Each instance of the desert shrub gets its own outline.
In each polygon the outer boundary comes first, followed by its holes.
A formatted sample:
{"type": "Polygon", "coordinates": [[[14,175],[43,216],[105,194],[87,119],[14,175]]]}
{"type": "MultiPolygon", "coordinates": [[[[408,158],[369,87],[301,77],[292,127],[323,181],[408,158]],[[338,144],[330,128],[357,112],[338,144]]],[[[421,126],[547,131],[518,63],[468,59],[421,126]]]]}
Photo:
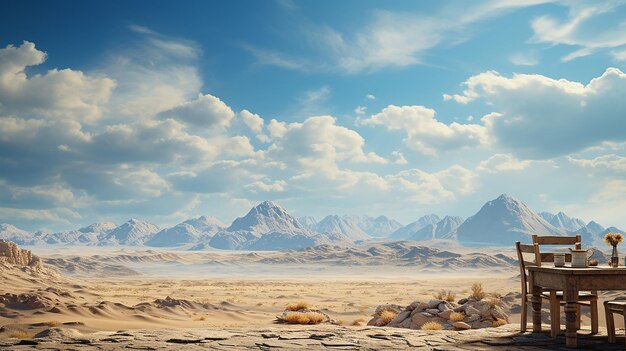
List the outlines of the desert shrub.
{"type": "Polygon", "coordinates": [[[473,283],[471,289],[472,293],[469,297],[473,299],[479,301],[485,298],[486,294],[483,289],[482,283],[476,282],[477,283],[473,283]]]}
{"type": "Polygon", "coordinates": [[[495,296],[490,296],[487,300],[488,303],[491,308],[498,306],[501,306],[502,302],[501,297],[494,295],[495,296]]]}
{"type": "Polygon", "coordinates": [[[318,324],[324,321],[326,317],[318,312],[289,312],[282,318],[285,322],[293,324],[318,324]]]}
{"type": "Polygon", "coordinates": [[[336,320],[335,320],[334,324],[340,326],[342,326],[346,323],[342,320],[338,319],[336,320]]]}
{"type": "Polygon", "coordinates": [[[442,289],[442,290],[433,294],[434,298],[440,300],[444,300],[450,302],[454,302],[456,297],[456,296],[453,292],[449,290],[446,293],[446,291],[442,289]]]}
{"type": "Polygon", "coordinates": [[[499,327],[507,324],[506,320],[502,319],[498,318],[500,319],[495,320],[492,324],[493,327],[499,327]]]}
{"type": "Polygon", "coordinates": [[[424,330],[441,330],[443,329],[443,325],[437,322],[431,321],[432,322],[428,322],[422,325],[421,329],[424,330]]]}
{"type": "Polygon", "coordinates": [[[61,323],[61,322],[54,320],[50,321],[44,322],[45,325],[49,327],[56,327],[60,325],[61,323]]]}
{"type": "Polygon", "coordinates": [[[207,317],[203,315],[204,316],[200,316],[195,319],[198,321],[204,321],[208,318],[207,317]]]}
{"type": "Polygon", "coordinates": [[[451,322],[456,322],[463,321],[463,320],[465,316],[463,313],[459,312],[452,312],[450,315],[449,320],[453,321],[451,322]]]}
{"type": "Polygon", "coordinates": [[[25,339],[30,338],[34,335],[33,334],[23,330],[16,330],[9,333],[8,337],[11,338],[25,339]]]}
{"type": "Polygon", "coordinates": [[[299,311],[308,309],[312,306],[309,303],[302,301],[298,302],[292,303],[287,304],[286,309],[286,310],[293,311],[299,311]]]}
{"type": "Polygon", "coordinates": [[[398,313],[394,311],[389,310],[385,310],[383,311],[382,311],[379,317],[380,318],[383,325],[387,325],[390,322],[396,317],[398,313]]]}
{"type": "Polygon", "coordinates": [[[353,321],[351,324],[353,326],[359,326],[363,325],[364,322],[365,324],[366,319],[361,317],[354,320],[353,321]]]}

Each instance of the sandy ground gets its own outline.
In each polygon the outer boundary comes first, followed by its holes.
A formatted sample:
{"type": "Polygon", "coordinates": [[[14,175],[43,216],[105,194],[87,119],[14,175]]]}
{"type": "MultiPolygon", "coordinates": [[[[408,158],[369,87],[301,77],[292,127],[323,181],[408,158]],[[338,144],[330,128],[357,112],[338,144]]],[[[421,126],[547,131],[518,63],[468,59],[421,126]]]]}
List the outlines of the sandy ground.
{"type": "MultiPolygon", "coordinates": [[[[158,328],[255,328],[272,325],[276,315],[280,314],[288,303],[304,301],[321,310],[345,325],[367,322],[377,305],[385,303],[408,304],[416,300],[430,300],[437,291],[450,290],[458,299],[469,296],[471,284],[481,282],[486,292],[506,296],[520,291],[518,271],[512,268],[474,269],[466,272],[446,271],[423,273],[416,267],[383,266],[281,265],[229,265],[239,254],[226,253],[207,264],[203,254],[178,252],[164,260],[153,259],[137,260],[137,257],[154,256],[154,252],[149,253],[134,252],[131,259],[119,259],[119,251],[67,250],[59,252],[43,251],[35,253],[43,257],[67,258],[85,264],[102,263],[95,271],[83,270],[72,276],[65,274],[52,275],[45,273],[33,274],[28,272],[3,270],[0,294],[27,294],[32,300],[17,302],[0,308],[0,337],[5,337],[17,330],[35,333],[50,326],[67,325],[84,332],[107,330],[158,328]],[[134,273],[125,274],[117,268],[107,277],[107,264],[128,266],[134,273]],[[33,308],[32,298],[42,303],[43,307],[33,308]]],[[[511,313],[510,323],[519,322],[519,313],[511,313]]],[[[520,301],[508,299],[511,306],[520,301]]]]}

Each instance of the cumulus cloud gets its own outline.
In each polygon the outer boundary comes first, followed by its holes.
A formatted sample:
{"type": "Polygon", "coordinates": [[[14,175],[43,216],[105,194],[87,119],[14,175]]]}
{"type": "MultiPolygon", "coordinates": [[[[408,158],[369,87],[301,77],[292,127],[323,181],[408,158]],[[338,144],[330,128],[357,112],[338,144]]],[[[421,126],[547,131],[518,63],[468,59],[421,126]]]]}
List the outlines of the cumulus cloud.
{"type": "Polygon", "coordinates": [[[178,120],[193,127],[199,127],[213,129],[224,129],[228,127],[235,115],[232,109],[218,98],[209,94],[204,95],[200,94],[195,100],[190,101],[186,101],[176,107],[160,113],[159,116],[164,119],[171,118],[178,120]]]}
{"type": "Polygon", "coordinates": [[[243,109],[239,114],[246,126],[256,133],[261,133],[263,129],[264,125],[264,120],[257,114],[251,113],[250,111],[243,109]]]}
{"type": "Polygon", "coordinates": [[[414,150],[426,155],[435,156],[440,151],[481,145],[489,143],[486,129],[482,125],[472,124],[461,124],[454,122],[448,125],[439,121],[435,117],[435,111],[422,106],[401,106],[389,105],[379,113],[371,116],[372,117],[361,122],[365,125],[383,125],[389,130],[400,130],[406,132],[405,144],[414,150]]]}
{"type": "Polygon", "coordinates": [[[271,121],[268,127],[272,136],[277,139],[268,149],[269,156],[291,164],[297,164],[312,167],[316,167],[321,164],[332,165],[340,161],[348,161],[360,163],[386,163],[383,158],[372,152],[363,151],[365,140],[357,132],[336,124],[335,118],[331,116],[308,117],[303,123],[283,123],[271,121]]]}
{"type": "Polygon", "coordinates": [[[93,122],[103,115],[104,106],[107,102],[115,85],[115,81],[109,78],[95,75],[87,75],[82,72],[69,69],[52,69],[43,74],[28,76],[25,72],[27,67],[39,65],[45,62],[47,55],[36,48],[33,42],[24,42],[18,47],[9,44],[6,48],[0,49],[0,112],[7,114],[22,113],[24,117],[73,119],[86,122],[93,122]]]}
{"type": "Polygon", "coordinates": [[[448,96],[460,103],[468,103],[480,98],[485,100],[496,112],[481,118],[486,127],[497,143],[518,156],[537,159],[553,157],[570,153],[608,141],[619,142],[626,140],[626,132],[623,121],[623,113],[626,109],[626,100],[622,99],[626,92],[626,74],[615,68],[608,68],[602,75],[585,84],[564,79],[554,79],[540,75],[516,74],[509,78],[492,71],[479,74],[468,79],[464,84],[467,88],[463,94],[448,96]]]}
{"type": "Polygon", "coordinates": [[[520,160],[509,154],[496,154],[486,159],[488,160],[481,161],[477,167],[477,170],[482,172],[495,173],[503,171],[517,171],[526,169],[530,165],[532,161],[528,160],[520,160]]]}

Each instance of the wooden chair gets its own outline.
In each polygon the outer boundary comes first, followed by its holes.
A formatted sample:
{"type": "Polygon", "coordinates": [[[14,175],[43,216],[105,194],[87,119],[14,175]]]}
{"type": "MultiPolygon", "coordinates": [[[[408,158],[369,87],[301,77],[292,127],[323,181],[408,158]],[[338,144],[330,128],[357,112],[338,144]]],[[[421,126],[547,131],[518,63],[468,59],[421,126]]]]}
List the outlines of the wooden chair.
{"type": "MultiPolygon", "coordinates": [[[[528,302],[530,302],[532,297],[528,284],[528,277],[526,267],[531,266],[540,266],[542,261],[547,263],[549,258],[553,259],[553,254],[545,253],[540,253],[539,248],[539,244],[534,244],[530,245],[517,242],[515,244],[520,268],[521,286],[522,292],[520,330],[524,333],[527,329],[528,302]],[[529,261],[524,259],[523,253],[532,254],[533,260],[529,261]]],[[[551,325],[551,336],[555,338],[560,330],[560,304],[564,303],[562,292],[552,291],[544,291],[541,295],[542,299],[550,301],[551,325]]],[[[592,311],[592,329],[597,333],[597,306],[594,320],[592,311]]],[[[579,301],[588,298],[585,294],[579,294],[579,301]]],[[[566,254],[566,261],[571,262],[571,255],[566,254]]],[[[597,296],[595,298],[597,303],[597,296]]]]}
{"type": "MultiPolygon", "coordinates": [[[[541,252],[541,246],[545,246],[549,245],[554,246],[574,245],[576,249],[581,249],[581,234],[573,236],[544,236],[532,235],[533,242],[535,249],[535,262],[539,267],[544,262],[554,262],[554,252],[541,252]]],[[[579,292],[577,308],[577,328],[580,328],[581,315],[580,306],[582,305],[589,306],[591,314],[591,329],[593,334],[598,333],[598,308],[597,306],[598,298],[596,290],[589,292],[579,292]]],[[[560,330],[560,305],[565,303],[562,291],[553,291],[549,291],[551,311],[551,333],[552,337],[556,337],[560,330]]],[[[571,262],[571,255],[566,253],[566,262],[571,262]]]]}
{"type": "MultiPolygon", "coordinates": [[[[613,314],[616,313],[620,314],[624,317],[625,325],[626,323],[626,300],[613,300],[611,301],[605,301],[604,305],[606,320],[608,336],[608,341],[611,343],[615,343],[616,341],[615,323],[613,314]]],[[[625,341],[626,344],[626,338],[625,341]]]]}

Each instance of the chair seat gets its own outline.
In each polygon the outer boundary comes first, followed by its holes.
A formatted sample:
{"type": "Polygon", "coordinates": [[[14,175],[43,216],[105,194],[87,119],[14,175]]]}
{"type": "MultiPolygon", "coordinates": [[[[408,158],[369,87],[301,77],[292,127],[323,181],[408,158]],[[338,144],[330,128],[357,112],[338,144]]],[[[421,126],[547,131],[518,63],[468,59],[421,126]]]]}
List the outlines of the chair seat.
{"type": "MultiPolygon", "coordinates": [[[[578,300],[581,301],[586,301],[597,300],[597,295],[593,294],[589,292],[579,292],[578,296],[578,300]]],[[[556,291],[556,295],[557,299],[562,300],[563,300],[564,296],[563,291],[556,291]]],[[[549,298],[550,297],[550,293],[549,291],[545,291],[541,293],[543,297],[545,297],[549,298]]]]}
{"type": "Polygon", "coordinates": [[[609,309],[614,312],[623,313],[626,306],[626,300],[614,300],[610,301],[605,301],[604,306],[605,304],[605,308],[609,309]]]}

